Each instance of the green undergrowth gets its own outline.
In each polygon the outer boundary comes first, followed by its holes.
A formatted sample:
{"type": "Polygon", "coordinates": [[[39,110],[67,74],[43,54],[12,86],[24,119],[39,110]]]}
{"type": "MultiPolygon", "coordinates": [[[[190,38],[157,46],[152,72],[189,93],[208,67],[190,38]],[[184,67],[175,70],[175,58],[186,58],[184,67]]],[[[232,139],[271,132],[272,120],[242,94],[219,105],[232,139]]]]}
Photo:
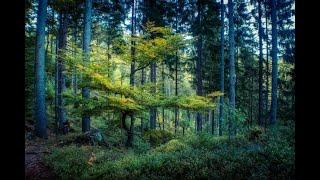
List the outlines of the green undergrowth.
{"type": "Polygon", "coordinates": [[[207,134],[190,135],[179,138],[171,139],[167,143],[152,147],[147,139],[139,138],[135,138],[134,147],[130,149],[111,147],[80,146],[80,147],[72,145],[54,149],[52,154],[46,157],[46,161],[49,166],[52,167],[60,179],[165,179],[271,179],[290,179],[294,177],[295,172],[294,155],[294,127],[290,126],[288,127],[279,126],[266,131],[256,128],[251,128],[245,133],[230,139],[226,136],[218,137],[207,134]]]}

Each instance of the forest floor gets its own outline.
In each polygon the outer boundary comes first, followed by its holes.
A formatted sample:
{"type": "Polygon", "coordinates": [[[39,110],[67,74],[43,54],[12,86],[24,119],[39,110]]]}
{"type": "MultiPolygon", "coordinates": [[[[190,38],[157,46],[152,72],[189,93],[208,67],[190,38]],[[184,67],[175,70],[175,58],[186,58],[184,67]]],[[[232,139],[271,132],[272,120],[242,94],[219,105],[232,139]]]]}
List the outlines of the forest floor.
{"type": "MultiPolygon", "coordinates": [[[[50,153],[49,149],[45,145],[43,140],[39,139],[30,139],[26,138],[25,141],[25,178],[28,179],[37,179],[41,180],[46,179],[55,179],[55,176],[52,170],[44,164],[43,159],[43,158],[46,154],[50,153]]],[[[49,139],[53,138],[54,134],[50,132],[48,137],[49,139]]],[[[29,124],[25,125],[27,126],[31,129],[35,128],[29,124]]],[[[29,133],[28,131],[27,134],[29,133]]]]}

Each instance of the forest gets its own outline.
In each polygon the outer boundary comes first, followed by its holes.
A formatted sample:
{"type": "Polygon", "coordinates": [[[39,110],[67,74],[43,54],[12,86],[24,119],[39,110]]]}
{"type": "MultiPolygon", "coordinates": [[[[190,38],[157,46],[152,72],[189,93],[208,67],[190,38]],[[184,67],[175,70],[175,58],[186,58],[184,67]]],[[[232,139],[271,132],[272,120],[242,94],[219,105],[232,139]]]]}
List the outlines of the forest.
{"type": "Polygon", "coordinates": [[[25,175],[26,179],[295,179],[295,0],[25,0],[25,175]]]}

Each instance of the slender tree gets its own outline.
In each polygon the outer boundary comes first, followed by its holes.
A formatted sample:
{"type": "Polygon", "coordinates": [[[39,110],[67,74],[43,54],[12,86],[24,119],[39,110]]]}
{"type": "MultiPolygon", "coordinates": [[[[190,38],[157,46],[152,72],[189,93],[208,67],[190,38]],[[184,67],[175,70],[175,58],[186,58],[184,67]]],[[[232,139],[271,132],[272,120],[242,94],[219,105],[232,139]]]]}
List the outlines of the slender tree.
{"type": "Polygon", "coordinates": [[[277,119],[277,94],[278,80],[277,82],[278,74],[278,70],[277,51],[278,51],[277,46],[277,12],[276,7],[277,9],[277,4],[276,0],[271,0],[272,5],[271,9],[271,13],[272,31],[272,53],[272,78],[271,105],[270,124],[275,124],[275,123],[277,119]]]}
{"type": "Polygon", "coordinates": [[[36,134],[38,137],[45,138],[47,137],[46,129],[47,123],[46,115],[45,98],[45,42],[45,29],[47,13],[47,0],[40,0],[38,1],[37,24],[36,36],[37,36],[36,50],[35,83],[35,108],[36,130],[36,134]]]}
{"type": "MultiPolygon", "coordinates": [[[[221,0],[221,35],[221,39],[220,56],[220,90],[223,94],[224,90],[224,4],[223,0],[221,0]]],[[[224,96],[220,96],[219,116],[219,134],[221,137],[222,133],[222,125],[224,113],[224,96]]]]}
{"type": "MultiPolygon", "coordinates": [[[[135,41],[132,39],[131,42],[131,63],[130,80],[130,84],[133,89],[135,85],[135,41]]],[[[136,25],[135,4],[135,0],[132,0],[132,6],[131,4],[132,11],[131,28],[131,38],[132,38],[134,38],[135,34],[136,25]]],[[[128,138],[125,146],[132,147],[133,138],[134,122],[134,116],[132,115],[129,117],[131,118],[129,131],[128,132],[128,138]]]]}
{"type": "MultiPolygon", "coordinates": [[[[154,85],[154,87],[152,87],[151,92],[155,94],[156,92],[156,86],[155,88],[156,80],[156,63],[154,60],[152,63],[151,61],[150,77],[151,83],[155,84],[154,85]]],[[[155,129],[156,127],[156,111],[157,111],[156,107],[152,107],[150,110],[150,127],[151,129],[155,129]]]]}
{"type": "MultiPolygon", "coordinates": [[[[201,29],[199,33],[198,33],[197,52],[198,55],[196,63],[196,83],[197,87],[196,91],[197,95],[201,96],[203,95],[203,91],[202,74],[202,44],[203,46],[202,37],[202,33],[201,29]]],[[[196,121],[197,132],[203,131],[202,130],[202,116],[200,112],[197,112],[196,121]]],[[[198,0],[197,3],[197,9],[198,13],[197,20],[200,26],[200,30],[202,27],[201,28],[202,21],[201,23],[202,10],[204,9],[202,9],[200,0],[198,0]]]]}
{"type": "Polygon", "coordinates": [[[59,18],[59,22],[58,43],[58,48],[57,69],[57,98],[58,108],[57,106],[58,113],[57,111],[58,117],[58,132],[63,133],[64,125],[66,122],[66,114],[64,106],[65,104],[64,99],[62,95],[64,90],[65,90],[65,80],[64,69],[65,69],[64,65],[63,54],[66,49],[67,41],[67,30],[68,18],[66,13],[64,12],[60,12],[59,18]]]}
{"type": "Polygon", "coordinates": [[[265,127],[266,125],[267,119],[269,119],[269,40],[268,23],[268,18],[267,7],[267,3],[265,3],[265,24],[266,22],[265,32],[266,50],[266,76],[265,74],[266,82],[265,103],[265,127]]]}
{"type": "MultiPolygon", "coordinates": [[[[86,0],[85,3],[85,7],[84,24],[83,43],[83,50],[85,55],[84,60],[86,62],[88,62],[90,57],[90,48],[91,34],[91,30],[92,6],[92,0],[86,0]]],[[[82,132],[85,132],[90,130],[90,116],[86,114],[83,114],[82,119],[82,132]]],[[[88,99],[90,96],[90,92],[89,87],[83,87],[82,92],[82,94],[83,98],[88,99]]]]}
{"type": "MultiPolygon", "coordinates": [[[[178,68],[179,62],[178,49],[175,54],[175,96],[178,96],[178,68]]],[[[179,22],[179,18],[178,17],[180,14],[180,8],[179,3],[180,2],[176,1],[176,12],[177,14],[175,20],[176,20],[175,25],[176,30],[177,34],[179,32],[179,28],[178,26],[179,22]]],[[[174,125],[175,133],[177,133],[178,124],[179,118],[179,111],[178,107],[175,107],[175,114],[174,125]]]]}
{"type": "Polygon", "coordinates": [[[230,67],[229,74],[229,98],[230,112],[230,116],[231,116],[229,121],[232,134],[230,135],[233,135],[233,125],[235,118],[235,82],[236,78],[235,69],[235,57],[234,59],[235,53],[235,47],[234,28],[234,19],[233,15],[234,13],[233,11],[234,5],[232,0],[229,0],[228,2],[229,18],[229,69],[230,67]]]}
{"type": "Polygon", "coordinates": [[[262,81],[263,62],[262,41],[263,32],[262,25],[262,15],[261,0],[258,0],[258,25],[259,43],[259,93],[258,116],[258,123],[261,127],[263,124],[263,118],[262,120],[263,112],[263,79],[262,81]]]}

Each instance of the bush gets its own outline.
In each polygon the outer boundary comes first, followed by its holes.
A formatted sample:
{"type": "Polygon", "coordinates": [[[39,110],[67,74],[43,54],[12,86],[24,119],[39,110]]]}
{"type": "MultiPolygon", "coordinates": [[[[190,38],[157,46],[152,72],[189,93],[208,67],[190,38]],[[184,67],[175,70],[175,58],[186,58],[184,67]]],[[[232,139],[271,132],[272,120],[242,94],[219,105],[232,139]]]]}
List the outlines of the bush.
{"type": "Polygon", "coordinates": [[[55,172],[57,176],[63,179],[73,179],[73,178],[81,176],[82,174],[88,170],[89,166],[88,161],[90,157],[90,152],[85,147],[67,146],[69,147],[65,147],[58,149],[53,150],[53,153],[48,156],[44,159],[46,164],[50,166],[55,172]]]}
{"type": "Polygon", "coordinates": [[[150,144],[153,146],[157,146],[159,145],[167,142],[173,138],[173,134],[171,132],[164,130],[159,130],[153,129],[155,130],[148,130],[148,131],[144,133],[144,138],[149,140],[150,144]]]}
{"type": "Polygon", "coordinates": [[[170,152],[181,151],[187,148],[188,146],[184,143],[176,139],[172,139],[174,140],[170,140],[169,142],[165,144],[155,148],[154,151],[157,152],[170,152]]]}
{"type": "Polygon", "coordinates": [[[247,135],[246,133],[247,138],[251,141],[252,140],[258,140],[261,136],[263,133],[263,129],[261,127],[257,126],[253,126],[252,128],[251,126],[247,132],[246,131],[247,135]]]}
{"type": "Polygon", "coordinates": [[[149,149],[150,151],[151,146],[150,143],[143,139],[139,137],[135,137],[133,144],[133,146],[134,152],[139,154],[147,152],[149,149]]]}

